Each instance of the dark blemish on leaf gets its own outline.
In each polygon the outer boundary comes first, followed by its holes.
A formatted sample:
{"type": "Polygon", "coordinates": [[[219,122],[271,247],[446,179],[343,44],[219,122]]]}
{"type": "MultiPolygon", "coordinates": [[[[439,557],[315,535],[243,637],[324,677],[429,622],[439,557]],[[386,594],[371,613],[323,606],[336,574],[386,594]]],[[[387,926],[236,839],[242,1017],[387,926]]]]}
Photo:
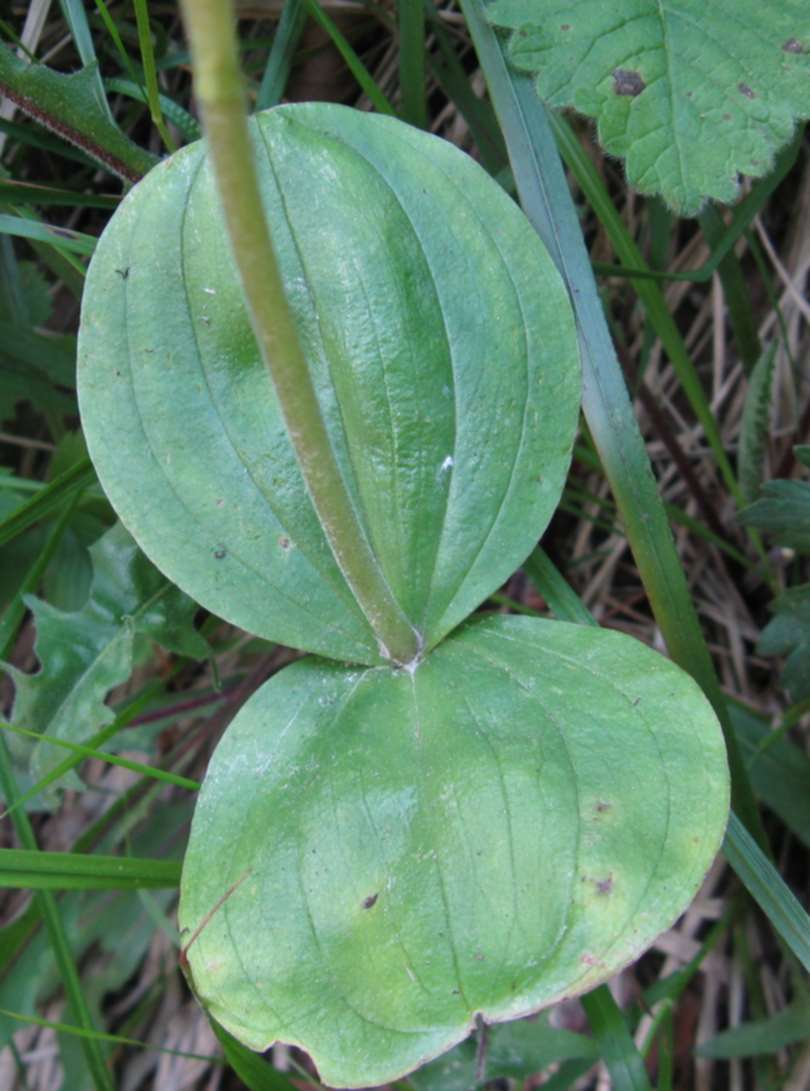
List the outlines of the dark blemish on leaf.
{"type": "Polygon", "coordinates": [[[727,122],[732,120],[732,115],[728,113],[724,113],[722,116],[722,120],[727,122]]]}
{"type": "Polygon", "coordinates": [[[604,879],[596,881],[596,887],[598,895],[607,895],[611,893],[613,886],[613,878],[611,873],[604,879]]]}
{"type": "Polygon", "coordinates": [[[783,44],[782,49],[785,53],[800,54],[805,52],[804,48],[799,40],[795,38],[790,38],[783,44]]]}
{"type": "Polygon", "coordinates": [[[122,373],[120,370],[116,369],[115,373],[117,377],[120,377],[122,373]]]}
{"type": "Polygon", "coordinates": [[[561,24],[559,28],[563,31],[567,31],[571,30],[571,24],[561,24]]]}
{"type": "Polygon", "coordinates": [[[639,705],[641,698],[639,697],[635,697],[632,702],[632,706],[635,707],[639,705]]]}
{"type": "Polygon", "coordinates": [[[646,83],[639,73],[634,71],[618,68],[613,71],[614,87],[615,93],[618,95],[634,97],[640,94],[646,87],[646,83]]]}
{"type": "Polygon", "coordinates": [[[477,961],[484,961],[485,959],[485,955],[479,952],[475,952],[474,959],[477,961]]]}
{"type": "Polygon", "coordinates": [[[116,268],[115,271],[121,278],[122,280],[126,280],[128,278],[130,270],[129,267],[122,269],[116,268]]]}
{"type": "Polygon", "coordinates": [[[376,903],[379,896],[378,892],[373,894],[368,896],[363,900],[362,905],[363,909],[366,910],[371,909],[376,903]]]}
{"type": "Polygon", "coordinates": [[[224,547],[220,547],[214,551],[214,558],[218,560],[224,559],[227,555],[227,551],[224,547]]]}
{"type": "Polygon", "coordinates": [[[599,960],[594,956],[588,953],[581,955],[581,962],[589,966],[593,966],[597,965],[599,960]]]}
{"type": "Polygon", "coordinates": [[[756,97],[755,93],[750,86],[744,83],[739,83],[738,88],[739,92],[749,99],[753,99],[756,97]]]}
{"type": "Polygon", "coordinates": [[[291,544],[290,539],[285,536],[281,536],[278,540],[279,545],[281,549],[286,551],[290,548],[291,544]]]}
{"type": "Polygon", "coordinates": [[[604,813],[610,810],[612,805],[608,802],[599,800],[594,808],[597,813],[604,813]]]}

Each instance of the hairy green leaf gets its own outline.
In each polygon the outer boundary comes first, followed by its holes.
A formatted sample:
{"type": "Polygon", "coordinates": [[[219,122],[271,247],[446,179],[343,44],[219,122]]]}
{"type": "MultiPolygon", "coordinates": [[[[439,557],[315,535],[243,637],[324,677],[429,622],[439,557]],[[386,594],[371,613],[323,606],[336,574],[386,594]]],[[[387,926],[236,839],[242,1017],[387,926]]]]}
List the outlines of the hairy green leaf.
{"type": "Polygon", "coordinates": [[[749,380],[743,409],[738,452],[738,477],[742,499],[747,503],[753,503],[759,494],[763,480],[766,444],[768,439],[773,386],[773,379],[777,342],[773,342],[765,350],[755,364],[749,380]]]}
{"type": "Polygon", "coordinates": [[[782,676],[782,682],[794,702],[810,697],[810,583],[790,588],[777,598],[773,604],[774,616],[762,632],[757,647],[758,654],[788,656],[782,676]]]}
{"type": "Polygon", "coordinates": [[[106,104],[101,102],[98,92],[98,70],[95,63],[67,76],[41,64],[32,64],[20,58],[8,47],[0,42],[0,91],[20,109],[53,132],[78,147],[105,168],[129,181],[136,181],[148,171],[158,159],[128,139],[110,118],[106,104]]]}
{"type": "Polygon", "coordinates": [[[740,173],[758,177],[770,170],[775,152],[791,138],[797,120],[810,117],[810,9],[804,0],[784,0],[767,4],[752,0],[587,0],[494,0],[486,9],[493,24],[515,30],[509,49],[514,65],[536,74],[539,95],[551,106],[569,106],[597,120],[600,140],[607,152],[625,159],[629,182],[645,193],[659,194],[682,215],[695,214],[707,197],[730,203],[738,195],[740,173]]]}
{"type": "MultiPolygon", "coordinates": [[[[289,295],[333,449],[361,526],[398,604],[430,648],[503,582],[531,550],[557,503],[567,470],[578,416],[579,370],[573,319],[566,293],[550,259],[514,204],[473,161],[440,140],[389,119],[319,103],[270,110],[253,120],[252,130],[266,208],[289,295]]],[[[88,445],[106,492],[126,525],[159,569],[215,613],[267,639],[353,662],[380,663],[378,643],[336,564],[305,487],[269,376],[260,359],[226,243],[215,187],[202,144],[185,149],[157,168],[122,204],[104,235],[89,273],[80,336],[79,391],[88,445]]]]}
{"type": "MultiPolygon", "coordinates": [[[[147,561],[123,527],[118,523],[90,548],[94,569],[88,602],[77,612],[64,612],[33,596],[26,599],[33,614],[37,631],[35,648],[41,670],[30,675],[6,664],[5,669],[12,677],[16,688],[11,722],[34,732],[80,743],[113,719],[112,709],[104,702],[111,688],[126,681],[132,672],[138,638],[148,638],[177,653],[203,659],[208,653],[208,645],[192,625],[195,604],[172,585],[147,561]]],[[[55,763],[53,748],[42,742],[34,745],[30,760],[30,773],[36,781],[55,763]]],[[[30,752],[29,744],[15,739],[11,745],[19,761],[30,752]]]]}
{"type": "Polygon", "coordinates": [[[810,484],[797,480],[776,479],[766,483],[761,490],[761,498],[740,512],[738,518],[744,524],[758,529],[769,534],[780,544],[785,545],[804,553],[810,553],[810,484]]]}
{"type": "Polygon", "coordinates": [[[558,622],[501,616],[472,622],[438,646],[415,670],[353,669],[306,658],[276,676],[242,708],[217,749],[199,797],[181,885],[180,921],[197,994],[220,1024],[258,1051],[278,1039],[300,1045],[314,1057],[323,1081],[335,1087],[388,1083],[466,1037],[479,1015],[492,1023],[517,1018],[602,982],[641,952],[689,903],[721,842],[728,806],[728,780],[722,736],[710,706],[692,680],[664,658],[620,634],[558,622]]]}

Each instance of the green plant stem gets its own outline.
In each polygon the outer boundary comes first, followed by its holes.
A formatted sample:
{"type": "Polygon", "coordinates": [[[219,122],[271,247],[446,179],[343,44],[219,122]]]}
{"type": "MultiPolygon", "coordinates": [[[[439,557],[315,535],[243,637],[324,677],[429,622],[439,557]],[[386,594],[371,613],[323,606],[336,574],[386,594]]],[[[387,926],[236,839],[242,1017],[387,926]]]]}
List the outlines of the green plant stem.
{"type": "Polygon", "coordinates": [[[402,664],[411,663],[420,653],[420,639],[397,604],[358,519],[335,458],[286,296],[262,203],[250,141],[234,31],[235,16],[230,0],[184,0],[183,9],[192,47],[196,91],[203,110],[206,131],[230,239],[257,342],[270,373],[307,488],[338,565],[379,642],[381,657],[402,664]]]}

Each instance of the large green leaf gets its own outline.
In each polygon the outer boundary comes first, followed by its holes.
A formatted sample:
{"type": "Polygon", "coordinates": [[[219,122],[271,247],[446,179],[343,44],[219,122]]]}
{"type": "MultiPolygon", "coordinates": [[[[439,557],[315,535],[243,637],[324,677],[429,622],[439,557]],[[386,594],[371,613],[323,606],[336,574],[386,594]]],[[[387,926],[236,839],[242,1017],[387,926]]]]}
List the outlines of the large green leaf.
{"type": "Polygon", "coordinates": [[[215,1019],[256,1050],[280,1038],[310,1051],[325,1082],[336,1087],[387,1083],[465,1038],[479,1013],[490,1022],[506,1021],[593,987],[636,956],[689,904],[721,841],[729,803],[723,738],[710,707],[694,682],[666,659],[621,634],[559,622],[500,616],[471,623],[442,643],[415,670],[351,669],[308,658],[277,675],[241,709],[214,755],[196,809],[182,880],[180,914],[195,990],[215,1019]]]}
{"type": "MultiPolygon", "coordinates": [[[[362,527],[399,604],[430,647],[462,620],[527,556],[554,509],[567,471],[578,412],[579,372],[573,321],[565,290],[544,249],[516,207],[482,169],[452,146],[394,120],[329,105],[309,104],[270,110],[251,123],[264,199],[285,281],[336,457],[362,527]]],[[[90,450],[104,488],[124,521],[149,556],[175,582],[217,614],[263,637],[335,658],[370,664],[381,662],[376,639],[343,578],[316,517],[248,321],[203,146],[197,143],[158,166],[123,203],[99,245],[88,277],[80,342],[80,402],[90,450]]]]}
{"type": "Polygon", "coordinates": [[[790,139],[797,120],[810,117],[810,8],[805,0],[710,0],[494,0],[486,10],[492,23],[516,30],[509,49],[514,64],[537,75],[538,94],[552,106],[571,106],[597,120],[600,141],[609,153],[625,158],[629,182],[645,192],[659,194],[684,216],[696,213],[706,197],[728,202],[737,197],[740,173],[758,177],[769,171],[775,152],[790,139]]]}
{"type": "MultiPolygon", "coordinates": [[[[12,676],[16,688],[11,722],[36,732],[76,742],[84,740],[113,719],[113,710],[104,702],[111,689],[128,680],[134,665],[137,640],[154,640],[170,650],[199,659],[209,654],[205,640],[192,626],[195,604],[169,582],[148,562],[121,524],[117,524],[89,549],[93,564],[93,576],[88,600],[79,611],[65,612],[34,596],[27,598],[37,629],[35,649],[41,668],[31,675],[7,664],[2,668],[12,676]]],[[[47,741],[34,744],[9,740],[18,762],[30,760],[30,773],[37,781],[58,761],[47,741]]]]}

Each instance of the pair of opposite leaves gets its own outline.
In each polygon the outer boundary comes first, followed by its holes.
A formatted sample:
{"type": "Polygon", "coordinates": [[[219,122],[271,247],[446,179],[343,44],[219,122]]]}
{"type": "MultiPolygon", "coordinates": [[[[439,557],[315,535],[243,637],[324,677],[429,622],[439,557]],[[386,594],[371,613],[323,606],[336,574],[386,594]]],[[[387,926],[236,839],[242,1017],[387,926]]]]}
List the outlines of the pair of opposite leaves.
{"type": "Polygon", "coordinates": [[[190,146],[158,166],[125,200],[100,242],[88,277],[80,342],[80,399],[88,443],[102,483],[125,524],[158,567],[207,608],[255,634],[336,660],[306,658],[280,672],[241,709],[216,751],[200,794],[183,872],[180,911],[196,993],[218,1021],[256,1050],[280,1039],[310,1051],[325,1082],[335,1086],[381,1085],[465,1038],[479,1013],[492,1022],[513,1018],[594,986],[641,952],[688,904],[720,843],[728,804],[725,756],[717,721],[694,683],[663,657],[617,633],[522,617],[489,617],[458,625],[525,559],[554,511],[568,469],[578,413],[580,384],[574,322],[565,290],[542,245],[510,198],[458,149],[393,120],[318,103],[271,110],[251,122],[262,191],[286,285],[336,457],[362,527],[394,596],[425,642],[421,663],[400,670],[381,659],[376,638],[342,578],[314,512],[249,325],[203,145],[190,146]]]}

